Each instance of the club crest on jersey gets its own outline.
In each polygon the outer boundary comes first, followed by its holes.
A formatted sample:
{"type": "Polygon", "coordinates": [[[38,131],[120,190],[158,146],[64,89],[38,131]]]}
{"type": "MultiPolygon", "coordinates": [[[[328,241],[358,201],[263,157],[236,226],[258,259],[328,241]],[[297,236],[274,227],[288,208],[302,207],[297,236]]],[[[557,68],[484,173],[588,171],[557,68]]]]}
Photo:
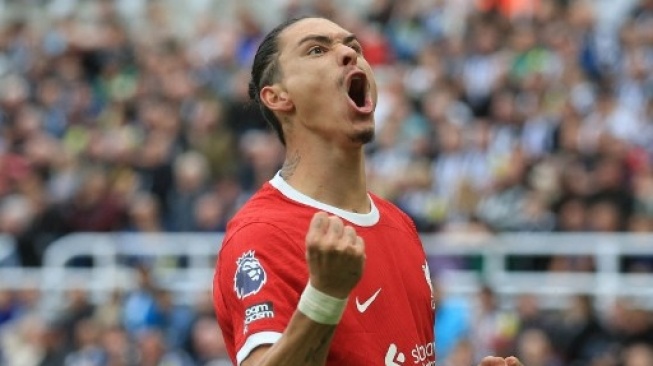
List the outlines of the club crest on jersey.
{"type": "Polygon", "coordinates": [[[237,267],[234,279],[234,289],[239,299],[258,293],[263,286],[267,281],[267,276],[264,269],[255,255],[255,251],[251,250],[244,253],[237,261],[237,267]]]}
{"type": "Polygon", "coordinates": [[[431,291],[431,305],[432,309],[435,309],[435,299],[434,292],[435,290],[433,286],[430,271],[428,264],[428,261],[425,261],[425,263],[422,267],[426,280],[427,283],[431,291]]]}

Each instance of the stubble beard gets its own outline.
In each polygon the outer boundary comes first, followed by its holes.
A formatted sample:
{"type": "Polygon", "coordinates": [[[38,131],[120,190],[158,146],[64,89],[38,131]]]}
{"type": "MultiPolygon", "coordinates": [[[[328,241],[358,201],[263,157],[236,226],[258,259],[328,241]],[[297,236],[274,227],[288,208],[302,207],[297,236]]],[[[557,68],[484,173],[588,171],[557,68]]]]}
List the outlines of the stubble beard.
{"type": "Polygon", "coordinates": [[[373,141],[375,136],[375,130],[372,128],[357,132],[352,136],[351,137],[351,141],[355,143],[365,144],[369,143],[373,141]]]}

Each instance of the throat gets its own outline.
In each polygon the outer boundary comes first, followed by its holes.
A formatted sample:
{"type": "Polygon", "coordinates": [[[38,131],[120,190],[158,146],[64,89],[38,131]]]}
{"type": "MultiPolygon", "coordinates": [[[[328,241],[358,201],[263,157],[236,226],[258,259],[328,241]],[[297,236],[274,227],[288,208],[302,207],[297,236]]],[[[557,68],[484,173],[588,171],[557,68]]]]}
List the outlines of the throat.
{"type": "Polygon", "coordinates": [[[307,195],[321,202],[348,212],[358,214],[365,214],[371,212],[371,208],[372,206],[369,195],[365,189],[358,190],[342,190],[332,187],[327,184],[322,184],[307,195]]]}
{"type": "Polygon", "coordinates": [[[286,160],[280,172],[280,176],[289,184],[304,195],[323,203],[353,213],[367,213],[372,208],[366,186],[366,180],[362,149],[353,154],[351,149],[335,149],[332,144],[324,144],[313,141],[302,146],[310,146],[311,150],[299,148],[290,148],[286,156],[286,160]]]}

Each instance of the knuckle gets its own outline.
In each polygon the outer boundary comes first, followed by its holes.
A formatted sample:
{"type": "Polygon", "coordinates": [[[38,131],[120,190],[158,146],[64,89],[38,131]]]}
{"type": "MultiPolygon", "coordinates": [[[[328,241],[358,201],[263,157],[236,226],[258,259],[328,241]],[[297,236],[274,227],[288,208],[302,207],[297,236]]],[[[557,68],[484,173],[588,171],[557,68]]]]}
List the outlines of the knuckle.
{"type": "Polygon", "coordinates": [[[308,246],[313,246],[318,245],[320,240],[320,236],[318,233],[314,232],[309,232],[306,237],[306,242],[308,246]]]}
{"type": "Polygon", "coordinates": [[[354,248],[354,254],[357,259],[361,260],[365,260],[365,251],[361,248],[358,247],[354,248]]]}
{"type": "Polygon", "coordinates": [[[344,247],[343,250],[346,254],[352,257],[356,257],[357,255],[357,248],[354,246],[348,245],[344,247]]]}
{"type": "Polygon", "coordinates": [[[327,217],[327,214],[325,212],[321,211],[318,212],[314,214],[314,218],[322,219],[327,217]]]}
{"type": "Polygon", "coordinates": [[[337,246],[335,240],[332,238],[328,237],[324,237],[317,241],[315,246],[317,250],[319,250],[322,252],[330,252],[334,250],[337,246]]]}
{"type": "Polygon", "coordinates": [[[329,226],[335,229],[342,229],[342,228],[344,225],[342,221],[339,217],[335,216],[332,216],[329,218],[331,225],[329,226]]]}
{"type": "Polygon", "coordinates": [[[341,219],[337,216],[333,215],[328,218],[334,223],[342,223],[341,219]]]}
{"type": "Polygon", "coordinates": [[[332,240],[331,240],[323,243],[323,244],[321,247],[325,252],[336,253],[338,252],[338,246],[336,242],[332,240]]]}
{"type": "Polygon", "coordinates": [[[355,240],[356,236],[356,232],[354,228],[350,226],[346,226],[344,230],[344,236],[346,236],[350,241],[355,240]]]}

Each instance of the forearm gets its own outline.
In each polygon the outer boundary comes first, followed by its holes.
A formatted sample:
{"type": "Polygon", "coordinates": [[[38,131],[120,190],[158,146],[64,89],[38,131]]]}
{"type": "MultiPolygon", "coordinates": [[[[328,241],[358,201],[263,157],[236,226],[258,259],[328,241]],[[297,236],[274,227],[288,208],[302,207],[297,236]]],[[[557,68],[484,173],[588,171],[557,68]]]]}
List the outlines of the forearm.
{"type": "Polygon", "coordinates": [[[335,330],[346,308],[348,295],[361,277],[365,258],[364,243],[351,226],[344,227],[342,221],[336,217],[330,217],[320,212],[315,214],[307,235],[307,258],[309,266],[309,281],[300,298],[295,312],[285,329],[281,337],[274,345],[261,347],[254,350],[241,366],[296,366],[307,365],[316,366],[325,365],[335,330]]]}
{"type": "Polygon", "coordinates": [[[242,366],[251,366],[304,365],[319,366],[325,364],[333,335],[336,327],[335,325],[320,324],[312,320],[299,311],[296,311],[289,323],[281,338],[272,346],[268,348],[256,350],[243,362],[242,366]]]}

